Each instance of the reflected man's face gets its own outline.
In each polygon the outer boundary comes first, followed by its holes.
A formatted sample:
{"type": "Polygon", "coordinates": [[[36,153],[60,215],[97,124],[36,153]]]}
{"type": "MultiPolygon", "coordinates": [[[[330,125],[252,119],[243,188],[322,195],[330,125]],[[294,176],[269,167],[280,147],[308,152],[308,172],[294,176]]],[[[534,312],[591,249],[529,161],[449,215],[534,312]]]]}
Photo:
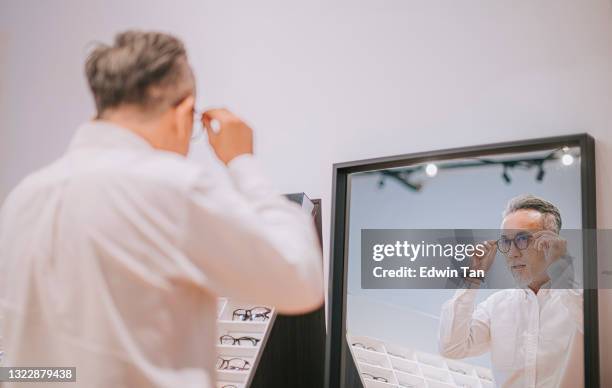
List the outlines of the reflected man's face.
{"type": "Polygon", "coordinates": [[[536,210],[530,209],[521,209],[507,215],[503,220],[501,227],[502,231],[501,238],[511,242],[507,254],[505,252],[506,262],[515,280],[520,286],[524,287],[535,281],[545,280],[547,276],[543,251],[537,250],[533,241],[531,234],[544,228],[544,215],[536,210]],[[520,244],[515,244],[514,238],[520,244]]]}

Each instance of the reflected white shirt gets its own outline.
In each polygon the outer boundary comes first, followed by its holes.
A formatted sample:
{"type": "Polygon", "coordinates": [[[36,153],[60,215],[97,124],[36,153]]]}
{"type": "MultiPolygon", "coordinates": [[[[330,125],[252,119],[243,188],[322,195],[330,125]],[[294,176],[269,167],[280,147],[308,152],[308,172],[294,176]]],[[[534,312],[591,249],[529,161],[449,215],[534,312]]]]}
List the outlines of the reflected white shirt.
{"type": "Polygon", "coordinates": [[[176,154],[156,150],[133,132],[104,122],[90,122],[80,127],[67,153],[52,165],[26,178],[5,201],[0,218],[0,328],[3,338],[4,366],[76,366],[78,387],[213,387],[215,379],[216,295],[235,297],[241,301],[276,306],[281,313],[316,308],[323,300],[321,251],[311,218],[296,205],[283,198],[270,185],[252,155],[239,156],[230,163],[226,173],[195,164],[176,154]]]}
{"type": "Polygon", "coordinates": [[[498,291],[476,306],[475,301],[478,289],[458,289],[454,297],[443,305],[440,323],[440,353],[446,357],[458,359],[480,355],[489,351],[497,386],[529,388],[536,387],[583,386],[583,359],[571,356],[581,352],[583,344],[583,299],[581,291],[543,288],[536,295],[531,289],[511,289],[498,291]],[[578,366],[573,362],[578,358],[578,366]]]}

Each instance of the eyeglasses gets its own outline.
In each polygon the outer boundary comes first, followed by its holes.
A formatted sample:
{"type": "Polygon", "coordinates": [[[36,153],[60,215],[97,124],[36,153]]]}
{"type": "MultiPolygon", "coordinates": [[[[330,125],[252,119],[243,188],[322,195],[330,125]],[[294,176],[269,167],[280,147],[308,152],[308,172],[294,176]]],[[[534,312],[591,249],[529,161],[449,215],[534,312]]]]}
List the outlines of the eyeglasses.
{"type": "Polygon", "coordinates": [[[482,375],[479,373],[477,373],[478,378],[491,382],[493,382],[493,381],[490,377],[486,375],[482,375]]]}
{"type": "Polygon", "coordinates": [[[461,369],[450,367],[449,366],[449,370],[453,372],[465,375],[467,375],[467,372],[461,369]]]}
{"type": "Polygon", "coordinates": [[[193,116],[193,125],[191,137],[191,142],[196,142],[200,140],[203,136],[204,132],[204,126],[203,128],[202,118],[203,112],[198,110],[194,109],[193,116]]]}
{"type": "Polygon", "coordinates": [[[216,368],[219,370],[233,370],[244,371],[250,369],[250,363],[242,358],[237,358],[225,359],[221,357],[217,358],[216,368]]]}
{"type": "Polygon", "coordinates": [[[238,309],[234,310],[232,316],[232,320],[247,321],[266,321],[270,318],[269,315],[271,313],[271,309],[264,307],[255,307],[251,309],[238,309]]]}
{"type": "Polygon", "coordinates": [[[510,251],[512,243],[514,243],[515,247],[520,250],[523,250],[527,249],[532,238],[531,233],[523,232],[524,233],[519,233],[514,236],[514,238],[510,238],[503,236],[497,241],[497,247],[500,252],[504,254],[508,253],[510,251]]]}
{"type": "Polygon", "coordinates": [[[362,373],[362,376],[369,379],[386,383],[388,383],[388,381],[386,378],[372,375],[368,373],[362,373]]]}
{"type": "Polygon", "coordinates": [[[394,357],[405,359],[408,359],[405,356],[398,354],[390,352],[387,351],[387,354],[394,357]]]}
{"type": "Polygon", "coordinates": [[[237,338],[234,337],[230,335],[222,335],[219,339],[221,344],[224,345],[238,345],[240,346],[246,343],[247,345],[250,344],[255,347],[260,340],[260,339],[248,336],[244,336],[237,338]]]}
{"type": "Polygon", "coordinates": [[[352,346],[355,347],[363,349],[372,351],[376,351],[375,347],[367,346],[362,343],[356,342],[358,343],[353,343],[352,346]]]}

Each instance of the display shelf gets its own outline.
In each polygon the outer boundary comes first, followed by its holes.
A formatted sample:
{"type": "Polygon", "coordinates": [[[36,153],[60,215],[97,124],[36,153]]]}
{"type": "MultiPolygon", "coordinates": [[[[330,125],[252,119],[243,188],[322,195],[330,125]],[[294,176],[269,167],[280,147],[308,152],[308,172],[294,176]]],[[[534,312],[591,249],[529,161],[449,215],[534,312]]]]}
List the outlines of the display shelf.
{"type": "Polygon", "coordinates": [[[371,380],[388,383],[388,384],[397,385],[397,380],[394,372],[392,369],[379,367],[363,363],[359,363],[359,368],[362,376],[364,380],[371,380]],[[369,378],[368,375],[375,377],[373,378],[369,378]],[[379,380],[377,379],[385,379],[383,380],[379,380]]]}
{"type": "Polygon", "coordinates": [[[480,380],[483,380],[487,382],[494,382],[494,378],[493,374],[491,370],[483,367],[478,367],[478,366],[474,368],[477,376],[480,380]]]}
{"type": "Polygon", "coordinates": [[[386,353],[393,358],[398,358],[412,361],[416,361],[416,355],[414,350],[393,344],[385,344],[386,353]]]}
{"type": "Polygon", "coordinates": [[[448,359],[435,354],[420,351],[384,341],[380,339],[362,335],[354,336],[347,334],[348,347],[356,366],[362,383],[364,387],[431,388],[495,388],[493,374],[490,369],[455,360],[448,359]],[[386,379],[388,383],[368,379],[363,373],[367,373],[386,379]]]}
{"type": "Polygon", "coordinates": [[[457,361],[453,360],[446,360],[447,367],[451,373],[463,375],[467,376],[471,376],[478,377],[475,371],[475,367],[467,363],[457,361]]]}
{"type": "Polygon", "coordinates": [[[404,373],[396,370],[395,373],[399,386],[403,388],[426,388],[427,386],[425,380],[421,377],[414,375],[415,374],[404,373]]]}
{"type": "Polygon", "coordinates": [[[387,355],[383,353],[356,348],[354,350],[355,356],[359,362],[381,367],[389,369],[391,368],[391,363],[387,355]]]}
{"type": "Polygon", "coordinates": [[[450,374],[452,379],[455,384],[461,386],[465,388],[479,388],[482,386],[481,385],[478,378],[474,376],[469,376],[457,373],[451,372],[450,374]]]}
{"type": "Polygon", "coordinates": [[[245,386],[243,384],[230,382],[228,381],[219,381],[217,384],[217,388],[244,388],[245,386]]]}
{"type": "Polygon", "coordinates": [[[222,381],[226,381],[232,383],[237,383],[242,384],[247,381],[251,370],[247,371],[240,371],[218,370],[217,373],[218,380],[222,381]]]}
{"type": "Polygon", "coordinates": [[[226,359],[230,359],[235,357],[240,358],[248,362],[249,366],[248,370],[241,371],[222,369],[217,369],[217,378],[220,381],[229,383],[223,385],[235,385],[238,387],[248,387],[257,368],[261,353],[275,320],[276,312],[272,307],[257,305],[240,303],[231,299],[222,297],[218,299],[218,310],[217,333],[219,339],[216,348],[218,357],[226,359]],[[244,321],[233,313],[238,309],[249,310],[262,307],[270,310],[267,319],[262,321],[244,321]],[[224,335],[228,335],[237,338],[245,336],[251,337],[257,339],[257,344],[253,345],[247,341],[234,344],[221,344],[220,337],[224,335]]]}
{"type": "Polygon", "coordinates": [[[442,382],[435,380],[427,380],[426,378],[426,383],[428,388],[450,388],[461,387],[461,385],[458,385],[447,382],[442,382]]]}
{"type": "Polygon", "coordinates": [[[256,357],[258,351],[257,347],[248,347],[233,345],[217,345],[217,354],[220,356],[225,358],[230,357],[241,357],[253,359],[256,357]]]}
{"type": "Polygon", "coordinates": [[[365,380],[365,387],[368,388],[398,388],[398,385],[386,383],[378,381],[372,380],[365,380]]]}
{"type": "Polygon", "coordinates": [[[421,364],[429,366],[436,368],[445,369],[447,368],[445,360],[442,357],[435,355],[419,352],[415,354],[417,361],[421,364]]]}
{"type": "Polygon", "coordinates": [[[420,376],[421,372],[419,366],[417,362],[399,358],[391,356],[389,356],[390,361],[393,369],[400,372],[420,376]]]}
{"type": "Polygon", "coordinates": [[[362,336],[352,336],[349,344],[354,348],[360,348],[376,352],[382,353],[386,353],[384,346],[384,342],[370,337],[362,336]]]}
{"type": "MultiPolygon", "coordinates": [[[[218,299],[217,316],[217,330],[218,338],[224,335],[229,335],[235,338],[247,336],[260,340],[254,346],[246,342],[239,344],[223,344],[217,339],[216,353],[222,357],[240,357],[252,363],[248,371],[235,371],[217,370],[218,388],[228,385],[234,385],[238,388],[266,388],[274,386],[289,386],[300,388],[322,386],[324,366],[321,356],[324,351],[325,335],[324,307],[311,313],[300,316],[278,316],[276,310],[268,306],[253,304],[246,304],[231,298],[223,297],[218,299]],[[243,321],[233,313],[238,309],[252,309],[256,307],[265,307],[270,309],[269,319],[264,321],[243,321]]],[[[297,203],[312,217],[318,234],[319,243],[322,239],[321,228],[321,211],[320,200],[311,201],[304,193],[287,195],[291,200],[297,203]]]]}
{"type": "Polygon", "coordinates": [[[445,383],[449,383],[453,381],[448,370],[447,369],[443,369],[436,367],[431,366],[428,364],[421,364],[420,367],[422,375],[428,380],[445,383]]]}

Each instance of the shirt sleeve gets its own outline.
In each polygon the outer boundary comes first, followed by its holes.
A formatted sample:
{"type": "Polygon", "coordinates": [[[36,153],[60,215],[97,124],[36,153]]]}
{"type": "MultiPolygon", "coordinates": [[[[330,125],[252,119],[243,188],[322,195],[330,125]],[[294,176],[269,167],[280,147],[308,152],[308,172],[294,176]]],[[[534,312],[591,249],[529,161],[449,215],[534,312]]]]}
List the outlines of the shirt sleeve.
{"type": "Polygon", "coordinates": [[[475,300],[477,293],[477,289],[459,289],[451,300],[448,301],[443,305],[440,320],[439,347],[441,355],[448,358],[458,359],[480,355],[488,351],[490,347],[490,322],[489,315],[486,309],[486,301],[475,307],[475,300]]]}
{"type": "Polygon", "coordinates": [[[580,284],[575,279],[575,272],[573,263],[574,259],[569,255],[565,255],[553,263],[547,268],[547,272],[551,280],[552,287],[555,288],[560,295],[560,300],[562,304],[567,310],[577,329],[580,333],[584,333],[584,328],[583,291],[580,284]]]}
{"type": "Polygon", "coordinates": [[[575,324],[578,331],[583,334],[584,332],[584,322],[583,295],[583,290],[577,289],[563,289],[558,291],[560,294],[560,299],[562,304],[567,310],[571,318],[575,324]]]}
{"type": "Polygon", "coordinates": [[[231,161],[228,166],[229,179],[221,179],[211,173],[202,173],[189,194],[184,241],[185,249],[190,262],[194,263],[205,286],[220,295],[237,298],[241,301],[273,305],[282,313],[299,313],[318,308],[323,301],[323,276],[321,251],[312,218],[296,204],[291,202],[279,194],[264,175],[256,159],[251,155],[242,155],[231,161]]]}

